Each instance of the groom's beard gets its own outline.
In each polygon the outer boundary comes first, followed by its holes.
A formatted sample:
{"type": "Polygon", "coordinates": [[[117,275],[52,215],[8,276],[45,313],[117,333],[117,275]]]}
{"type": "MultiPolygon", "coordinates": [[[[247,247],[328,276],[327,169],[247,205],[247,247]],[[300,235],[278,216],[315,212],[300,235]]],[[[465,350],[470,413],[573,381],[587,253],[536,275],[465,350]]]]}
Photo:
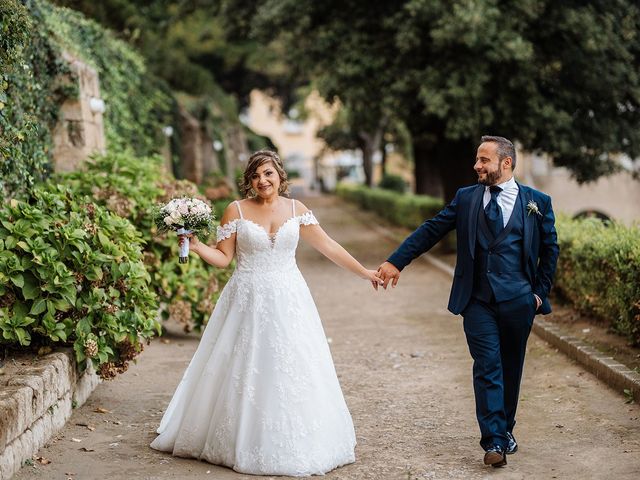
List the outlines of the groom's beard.
{"type": "Polygon", "coordinates": [[[500,161],[499,165],[497,170],[491,172],[487,172],[484,179],[478,178],[478,183],[483,185],[488,186],[496,185],[501,177],[503,172],[502,161],[500,161]]]}

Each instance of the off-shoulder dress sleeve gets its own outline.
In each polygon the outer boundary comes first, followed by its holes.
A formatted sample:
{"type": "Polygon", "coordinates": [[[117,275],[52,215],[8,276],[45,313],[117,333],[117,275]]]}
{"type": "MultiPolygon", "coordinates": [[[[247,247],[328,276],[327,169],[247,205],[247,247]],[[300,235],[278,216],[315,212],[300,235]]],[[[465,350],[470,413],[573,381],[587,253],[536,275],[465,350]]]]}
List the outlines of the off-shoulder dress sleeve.
{"type": "Polygon", "coordinates": [[[217,227],[216,231],[217,243],[218,243],[231,237],[232,234],[236,233],[237,229],[237,224],[239,219],[235,219],[223,225],[217,227]]]}
{"type": "Polygon", "coordinates": [[[319,223],[318,221],[312,212],[313,211],[308,211],[299,216],[299,223],[301,226],[306,225],[318,225],[319,223]]]}

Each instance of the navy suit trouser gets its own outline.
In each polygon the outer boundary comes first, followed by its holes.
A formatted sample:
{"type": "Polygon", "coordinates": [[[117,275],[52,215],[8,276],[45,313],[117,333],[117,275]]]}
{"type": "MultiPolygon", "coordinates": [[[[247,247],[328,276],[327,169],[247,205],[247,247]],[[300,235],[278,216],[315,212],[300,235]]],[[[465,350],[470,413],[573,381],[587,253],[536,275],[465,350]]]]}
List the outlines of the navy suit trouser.
{"type": "Polygon", "coordinates": [[[481,433],[481,445],[485,450],[493,445],[506,448],[508,440],[505,433],[513,431],[527,342],[535,315],[536,301],[532,292],[508,301],[488,303],[472,298],[462,314],[464,321],[464,330],[471,355],[473,359],[473,381],[476,404],[476,413],[481,433]]]}

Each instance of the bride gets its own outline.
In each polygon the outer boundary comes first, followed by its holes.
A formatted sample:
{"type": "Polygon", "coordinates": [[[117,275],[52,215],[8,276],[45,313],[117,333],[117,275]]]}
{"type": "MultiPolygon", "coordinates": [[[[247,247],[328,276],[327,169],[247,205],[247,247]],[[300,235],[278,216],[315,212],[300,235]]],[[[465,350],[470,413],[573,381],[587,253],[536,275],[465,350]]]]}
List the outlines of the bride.
{"type": "Polygon", "coordinates": [[[380,281],[375,270],[366,269],[342,247],[325,233],[312,213],[301,202],[280,196],[288,190],[287,175],[276,152],[261,150],[250,156],[243,178],[242,192],[246,198],[232,203],[226,209],[217,232],[217,244],[214,249],[192,237],[191,250],[212,265],[224,268],[237,256],[237,268],[222,293],[203,334],[199,345],[163,417],[151,447],[181,457],[193,457],[249,474],[303,476],[325,473],[339,466],[354,462],[355,435],[352,421],[339,384],[316,306],[295,261],[295,251],[300,237],[336,264],[371,282],[376,290],[380,281]]]}

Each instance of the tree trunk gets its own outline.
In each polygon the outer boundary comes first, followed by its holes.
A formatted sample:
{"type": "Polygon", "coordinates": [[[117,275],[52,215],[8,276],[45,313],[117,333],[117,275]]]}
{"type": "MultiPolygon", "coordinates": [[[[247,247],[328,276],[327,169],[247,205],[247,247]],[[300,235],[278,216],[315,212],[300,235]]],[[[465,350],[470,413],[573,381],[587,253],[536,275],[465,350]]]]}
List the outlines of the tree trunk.
{"type": "Polygon", "coordinates": [[[373,157],[377,149],[379,148],[382,137],[383,129],[379,127],[373,134],[366,132],[359,132],[358,139],[358,143],[363,154],[363,166],[365,177],[365,184],[369,187],[373,187],[373,157]]]}
{"type": "Polygon", "coordinates": [[[450,202],[454,197],[459,188],[477,183],[477,176],[473,170],[473,166],[475,159],[475,150],[473,141],[464,139],[455,141],[451,140],[439,143],[436,154],[439,173],[443,190],[443,198],[446,203],[450,202]]]}
{"type": "Polygon", "coordinates": [[[386,145],[382,145],[381,151],[382,155],[381,162],[381,173],[383,178],[385,176],[387,172],[386,171],[387,158],[388,154],[387,155],[386,145]]]}
{"type": "Polygon", "coordinates": [[[430,142],[423,140],[412,141],[414,158],[415,193],[420,194],[429,195],[437,198],[441,198],[443,193],[438,164],[433,145],[430,142]]]}

